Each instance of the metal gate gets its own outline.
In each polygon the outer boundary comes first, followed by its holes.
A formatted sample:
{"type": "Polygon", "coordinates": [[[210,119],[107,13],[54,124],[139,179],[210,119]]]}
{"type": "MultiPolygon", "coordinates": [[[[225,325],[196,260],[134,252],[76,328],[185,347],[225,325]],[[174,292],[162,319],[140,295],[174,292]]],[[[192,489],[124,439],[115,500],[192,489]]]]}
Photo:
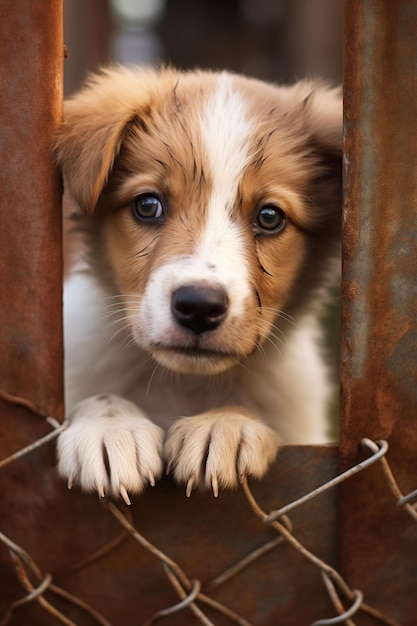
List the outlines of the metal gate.
{"type": "Polygon", "coordinates": [[[53,136],[61,118],[63,49],[61,0],[0,0],[1,165],[0,290],[0,407],[0,625],[110,624],[125,626],[163,621],[168,625],[199,624],[273,626],[380,624],[411,626],[417,623],[417,488],[417,23],[417,0],[346,0],[344,85],[345,123],[341,377],[341,433],[340,446],[285,446],[267,479],[216,499],[197,493],[189,500],[168,479],[136,500],[131,510],[101,504],[93,497],[68,491],[55,474],[54,441],[63,419],[62,385],[61,256],[60,182],[51,155],[53,136]]]}

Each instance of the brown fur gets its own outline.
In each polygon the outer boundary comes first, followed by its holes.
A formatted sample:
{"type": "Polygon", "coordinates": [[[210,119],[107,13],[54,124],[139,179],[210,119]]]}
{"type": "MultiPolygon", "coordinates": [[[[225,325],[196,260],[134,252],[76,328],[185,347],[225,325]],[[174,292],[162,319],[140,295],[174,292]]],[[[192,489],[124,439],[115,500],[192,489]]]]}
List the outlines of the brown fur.
{"type": "MultiPolygon", "coordinates": [[[[109,255],[112,270],[106,272],[105,281],[114,279],[120,292],[141,292],[154,265],[187,251],[204,223],[204,209],[210,190],[210,176],[202,166],[198,140],[194,135],[192,123],[204,97],[212,90],[216,74],[197,72],[182,74],[170,68],[160,74],[141,69],[133,83],[134,74],[124,68],[103,71],[103,78],[93,78],[87,88],[66,105],[66,113],[57,147],[72,196],[86,215],[96,211],[96,219],[84,225],[93,231],[95,244],[101,246],[99,273],[104,274],[102,257],[109,255]],[[170,212],[170,232],[158,233],[145,228],[138,238],[138,228],[121,209],[128,207],[137,189],[159,189],[167,199],[170,212]]],[[[236,206],[236,219],[250,224],[253,218],[253,208],[267,202],[281,206],[289,216],[289,225],[280,238],[262,238],[255,242],[248,236],[248,254],[259,259],[259,265],[253,269],[253,279],[264,307],[286,308],[291,315],[298,305],[304,305],[329,269],[325,264],[338,240],[341,202],[341,107],[335,106],[336,96],[319,86],[304,81],[293,87],[277,87],[255,80],[236,76],[233,80],[248,100],[251,113],[260,120],[253,142],[253,159],[247,168],[241,184],[241,197],[236,206]],[[273,279],[278,273],[280,282],[273,279]]]]}

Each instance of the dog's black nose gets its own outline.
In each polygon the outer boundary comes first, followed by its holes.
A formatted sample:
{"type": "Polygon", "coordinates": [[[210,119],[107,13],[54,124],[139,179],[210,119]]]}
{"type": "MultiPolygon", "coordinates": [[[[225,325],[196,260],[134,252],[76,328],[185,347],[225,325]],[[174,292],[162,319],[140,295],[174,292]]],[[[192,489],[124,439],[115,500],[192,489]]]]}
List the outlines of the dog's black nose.
{"type": "Polygon", "coordinates": [[[182,326],[190,330],[195,334],[198,335],[206,331],[214,330],[222,323],[226,316],[228,307],[228,298],[225,290],[221,287],[212,287],[204,286],[188,285],[179,288],[172,294],[171,305],[171,311],[176,321],[182,326]]]}

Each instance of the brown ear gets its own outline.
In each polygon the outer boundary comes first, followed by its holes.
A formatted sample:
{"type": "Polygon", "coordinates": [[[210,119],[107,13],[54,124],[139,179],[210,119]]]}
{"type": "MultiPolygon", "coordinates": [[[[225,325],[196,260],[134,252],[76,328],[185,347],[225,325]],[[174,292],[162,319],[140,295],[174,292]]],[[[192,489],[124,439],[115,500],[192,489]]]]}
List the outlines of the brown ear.
{"type": "Polygon", "coordinates": [[[71,196],[86,215],[91,214],[113,166],[114,161],[120,149],[124,133],[132,114],[131,108],[120,101],[115,100],[109,89],[109,72],[91,79],[86,87],[64,104],[64,118],[56,142],[56,152],[58,163],[62,169],[65,185],[71,196]]]}
{"type": "Polygon", "coordinates": [[[310,184],[305,196],[310,225],[306,258],[303,271],[300,275],[298,287],[293,290],[295,307],[309,294],[313,294],[313,303],[319,303],[325,292],[324,287],[336,284],[340,269],[340,240],[342,217],[342,156],[343,134],[343,110],[340,89],[331,89],[319,83],[303,82],[294,87],[294,96],[297,96],[298,106],[294,104],[305,151],[310,179],[310,184]]]}
{"type": "Polygon", "coordinates": [[[119,151],[126,126],[129,122],[124,119],[115,121],[111,120],[105,121],[104,116],[100,116],[88,124],[84,118],[70,112],[67,116],[66,121],[61,130],[57,144],[58,161],[61,166],[65,183],[71,195],[86,216],[92,213],[102,190],[112,169],[114,161],[119,151]]]}
{"type": "MultiPolygon", "coordinates": [[[[330,89],[318,84],[318,86],[310,88],[310,92],[306,97],[303,103],[305,115],[304,119],[307,127],[307,131],[310,135],[313,141],[325,154],[342,155],[343,131],[343,106],[340,88],[330,89]]],[[[308,83],[305,84],[308,90],[308,83]]]]}
{"type": "MultiPolygon", "coordinates": [[[[120,66],[115,66],[103,70],[89,79],[85,87],[64,105],[64,119],[56,141],[56,150],[57,160],[62,169],[65,185],[71,196],[86,215],[91,214],[104,187],[120,150],[126,130],[133,120],[136,120],[148,111],[159,84],[158,72],[150,69],[130,69],[120,66]]],[[[170,84],[173,80],[174,72],[165,68],[164,73],[170,84]]]]}
{"type": "Polygon", "coordinates": [[[312,199],[318,227],[322,230],[327,230],[329,237],[338,239],[340,235],[342,204],[342,158],[343,136],[343,106],[340,88],[331,89],[319,84],[314,85],[307,83],[302,84],[309,92],[303,102],[303,121],[307,142],[319,165],[320,166],[314,179],[310,195],[312,199]]]}

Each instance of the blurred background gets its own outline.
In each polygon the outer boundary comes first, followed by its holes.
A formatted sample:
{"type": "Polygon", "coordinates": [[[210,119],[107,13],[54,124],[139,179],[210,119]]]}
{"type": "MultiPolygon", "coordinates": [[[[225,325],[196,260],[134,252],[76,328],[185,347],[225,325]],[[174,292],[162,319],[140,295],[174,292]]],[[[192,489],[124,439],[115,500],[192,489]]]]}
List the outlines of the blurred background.
{"type": "Polygon", "coordinates": [[[116,61],[125,64],[154,64],[162,61],[184,69],[196,67],[231,70],[266,80],[286,83],[307,76],[320,76],[334,84],[340,84],[342,77],[342,50],[343,0],[64,0],[64,31],[68,54],[65,66],[65,95],[69,95],[79,87],[88,72],[109,61],[116,61]]]}

